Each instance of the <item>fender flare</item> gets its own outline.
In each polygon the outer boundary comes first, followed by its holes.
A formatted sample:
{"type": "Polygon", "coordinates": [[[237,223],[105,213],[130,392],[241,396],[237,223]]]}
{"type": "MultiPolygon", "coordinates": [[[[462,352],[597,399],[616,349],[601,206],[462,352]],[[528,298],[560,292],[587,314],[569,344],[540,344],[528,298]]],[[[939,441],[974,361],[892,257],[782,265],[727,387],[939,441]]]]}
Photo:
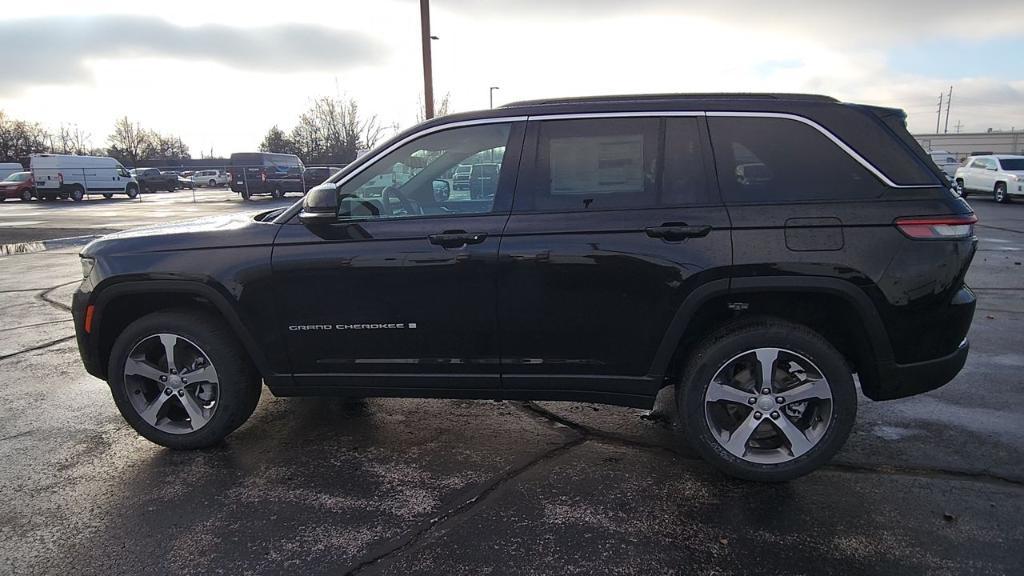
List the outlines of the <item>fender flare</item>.
{"type": "MultiPolygon", "coordinates": [[[[110,303],[123,296],[151,293],[170,293],[197,296],[211,303],[218,311],[236,336],[265,380],[274,376],[265,356],[250,332],[244,324],[229,298],[216,288],[206,283],[193,280],[146,280],[144,281],[123,281],[98,290],[94,301],[95,307],[95,323],[97,335],[101,329],[105,309],[110,303]]],[[[93,344],[94,348],[100,346],[98,337],[93,344]]]]}
{"type": "Polygon", "coordinates": [[[856,285],[848,281],[836,278],[813,276],[760,276],[756,277],[736,277],[708,282],[690,293],[680,306],[661,341],[651,369],[651,375],[659,380],[664,377],[669,363],[685,333],[690,321],[703,305],[718,297],[725,296],[741,297],[745,294],[769,292],[808,292],[835,295],[852,305],[856,311],[867,333],[867,340],[877,364],[881,367],[889,366],[895,362],[887,331],[876,307],[866,293],[856,285]]]}

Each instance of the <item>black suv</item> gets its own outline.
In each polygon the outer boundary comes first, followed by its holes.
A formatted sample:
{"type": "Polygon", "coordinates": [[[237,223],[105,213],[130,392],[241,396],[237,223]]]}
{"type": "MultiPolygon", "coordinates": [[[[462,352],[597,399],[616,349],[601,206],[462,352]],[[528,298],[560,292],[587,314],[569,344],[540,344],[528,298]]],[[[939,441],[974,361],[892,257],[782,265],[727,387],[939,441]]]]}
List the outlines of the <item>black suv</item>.
{"type": "Polygon", "coordinates": [[[299,158],[292,154],[257,152],[231,153],[229,171],[229,186],[232,191],[239,194],[245,201],[256,195],[268,194],[275,198],[280,198],[291,192],[305,193],[309,187],[303,182],[304,166],[299,158]]]}
{"type": "Polygon", "coordinates": [[[646,96],[537,101],[435,119],[410,129],[350,165],[289,208],[119,233],[96,240],[81,252],[85,279],[73,299],[80,353],[88,372],[108,382],[119,410],[140,435],[171,448],[210,447],[243,423],[255,408],[263,381],[276,396],[313,395],[569,400],[650,408],[660,389],[673,385],[688,439],[714,465],[738,477],[763,480],[791,479],[824,464],[840,448],[853,426],[858,402],[854,373],[865,396],[882,401],[924,392],[949,382],[965,363],[975,297],[963,280],[976,248],[973,212],[908,133],[900,110],[842,103],[827,97],[771,94],[646,96]],[[468,158],[482,153],[501,166],[493,195],[452,191],[447,175],[468,158]]]}

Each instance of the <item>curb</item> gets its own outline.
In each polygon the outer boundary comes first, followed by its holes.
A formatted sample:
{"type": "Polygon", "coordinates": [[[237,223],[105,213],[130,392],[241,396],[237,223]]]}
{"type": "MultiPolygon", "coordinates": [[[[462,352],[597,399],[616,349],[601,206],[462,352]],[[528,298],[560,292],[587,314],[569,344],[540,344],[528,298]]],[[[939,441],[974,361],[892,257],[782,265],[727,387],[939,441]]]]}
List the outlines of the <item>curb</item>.
{"type": "Polygon", "coordinates": [[[4,244],[0,244],[0,256],[6,256],[22,254],[26,254],[78,246],[82,246],[101,236],[102,235],[89,235],[81,236],[46,240],[4,244]]]}

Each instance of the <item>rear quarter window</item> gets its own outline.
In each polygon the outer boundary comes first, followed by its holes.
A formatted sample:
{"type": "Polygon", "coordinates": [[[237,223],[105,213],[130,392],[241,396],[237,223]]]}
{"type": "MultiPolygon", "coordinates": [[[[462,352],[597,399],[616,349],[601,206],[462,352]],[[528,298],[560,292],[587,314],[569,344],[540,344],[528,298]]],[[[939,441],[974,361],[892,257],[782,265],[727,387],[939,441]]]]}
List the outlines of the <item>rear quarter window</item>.
{"type": "Polygon", "coordinates": [[[798,121],[784,118],[726,117],[712,117],[708,120],[720,186],[726,203],[764,203],[853,200],[879,197],[885,188],[874,175],[817,129],[798,121]]]}

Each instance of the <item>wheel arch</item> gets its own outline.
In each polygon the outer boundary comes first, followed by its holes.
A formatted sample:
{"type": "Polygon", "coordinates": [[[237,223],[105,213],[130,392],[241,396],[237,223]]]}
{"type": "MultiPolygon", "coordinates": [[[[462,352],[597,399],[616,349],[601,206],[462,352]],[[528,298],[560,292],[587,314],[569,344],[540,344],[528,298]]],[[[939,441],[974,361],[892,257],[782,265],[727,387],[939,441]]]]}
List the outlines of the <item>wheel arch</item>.
{"type": "Polygon", "coordinates": [[[746,315],[773,316],[807,325],[824,336],[840,351],[858,374],[866,396],[873,397],[881,378],[881,370],[893,363],[892,349],[882,320],[870,297],[857,285],[838,278],[820,277],[773,276],[769,277],[738,277],[710,282],[691,293],[679,308],[663,338],[651,370],[652,375],[670,385],[681,372],[689,353],[699,340],[721,325],[746,315]]]}
{"type": "Polygon", "coordinates": [[[238,339],[253,365],[265,379],[269,379],[273,374],[263,353],[227,297],[211,286],[197,281],[181,280],[160,280],[156,281],[127,281],[103,288],[95,299],[94,327],[95,335],[93,345],[105,377],[114,340],[129,323],[144,315],[159,311],[184,307],[204,310],[215,315],[226,324],[238,339]]]}

